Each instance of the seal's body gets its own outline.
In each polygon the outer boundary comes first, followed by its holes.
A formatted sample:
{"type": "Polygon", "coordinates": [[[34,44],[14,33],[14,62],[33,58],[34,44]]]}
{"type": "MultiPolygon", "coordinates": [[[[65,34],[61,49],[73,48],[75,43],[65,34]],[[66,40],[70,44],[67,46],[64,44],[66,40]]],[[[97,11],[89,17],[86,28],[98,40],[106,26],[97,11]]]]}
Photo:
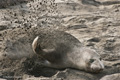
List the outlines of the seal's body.
{"type": "Polygon", "coordinates": [[[38,54],[39,58],[34,59],[34,63],[35,62],[39,61],[38,62],[43,65],[48,67],[57,68],[65,68],[69,67],[92,72],[97,72],[101,71],[104,67],[104,66],[101,60],[100,59],[100,55],[94,50],[89,48],[83,47],[82,43],[80,43],[80,41],[73,36],[63,31],[60,31],[47,28],[35,28],[25,29],[17,28],[13,30],[7,30],[7,33],[4,34],[5,41],[4,39],[5,45],[4,54],[9,58],[14,60],[15,59],[27,58],[31,57],[36,56],[36,54],[38,54]],[[41,63],[41,59],[43,60],[42,63],[41,63]],[[32,43],[32,47],[31,45],[32,43]],[[35,54],[33,53],[37,53],[35,54]]]}
{"type": "Polygon", "coordinates": [[[100,55],[94,50],[89,48],[83,47],[83,45],[79,42],[80,41],[71,35],[62,31],[54,31],[45,36],[38,35],[33,41],[32,46],[34,52],[39,56],[44,59],[44,62],[41,64],[48,67],[57,68],[65,68],[69,67],[78,69],[87,71],[92,72],[98,72],[104,69],[104,66],[100,58],[100,55]],[[50,36],[49,38],[48,40],[48,35],[49,35],[50,36]],[[51,37],[50,35],[52,35],[51,37]],[[42,46],[43,45],[45,46],[42,46]]]}

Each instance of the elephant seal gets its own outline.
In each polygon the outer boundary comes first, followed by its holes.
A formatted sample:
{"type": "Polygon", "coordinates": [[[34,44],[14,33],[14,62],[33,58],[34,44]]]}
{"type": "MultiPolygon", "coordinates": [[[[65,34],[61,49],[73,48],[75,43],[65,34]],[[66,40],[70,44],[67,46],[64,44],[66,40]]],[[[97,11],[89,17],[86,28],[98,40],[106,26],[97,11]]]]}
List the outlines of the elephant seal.
{"type": "Polygon", "coordinates": [[[48,67],[61,69],[62,68],[74,68],[87,71],[90,72],[98,72],[104,69],[104,66],[100,58],[100,55],[93,49],[88,48],[83,46],[81,42],[73,36],[68,33],[64,32],[65,31],[54,30],[50,28],[35,28],[25,29],[17,28],[13,30],[7,30],[7,33],[4,33],[3,35],[5,39],[4,42],[5,47],[4,52],[6,55],[6,57],[13,60],[25,58],[32,58],[37,55],[38,58],[34,58],[34,62],[37,62],[43,65],[48,67]],[[35,53],[37,54],[34,54],[35,53]]]}
{"type": "MultiPolygon", "coordinates": [[[[103,70],[104,69],[104,65],[101,60],[100,55],[93,49],[91,49],[87,47],[82,46],[80,41],[73,36],[65,32],[62,32],[58,31],[54,33],[57,33],[51,37],[49,37],[51,40],[44,41],[44,37],[39,36],[39,35],[35,37],[32,43],[32,48],[34,52],[35,53],[40,57],[44,59],[44,60],[41,64],[47,67],[55,68],[59,69],[64,68],[73,68],[81,70],[86,70],[84,71],[90,72],[97,73],[103,70]],[[49,45],[54,47],[50,47],[46,48],[40,46],[42,45],[42,41],[47,44],[48,43],[52,45],[49,45]],[[58,36],[58,33],[62,33],[60,34],[58,36]]],[[[51,33],[48,34],[51,35],[51,33]]]]}

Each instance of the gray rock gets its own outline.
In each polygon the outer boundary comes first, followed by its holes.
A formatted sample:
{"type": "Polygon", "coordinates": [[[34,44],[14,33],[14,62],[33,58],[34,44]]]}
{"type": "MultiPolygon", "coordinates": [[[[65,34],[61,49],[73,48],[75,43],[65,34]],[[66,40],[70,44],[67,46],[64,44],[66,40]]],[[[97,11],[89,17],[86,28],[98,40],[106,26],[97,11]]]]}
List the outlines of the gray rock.
{"type": "Polygon", "coordinates": [[[116,73],[116,74],[107,75],[100,79],[101,80],[120,80],[120,73],[116,73]]]}

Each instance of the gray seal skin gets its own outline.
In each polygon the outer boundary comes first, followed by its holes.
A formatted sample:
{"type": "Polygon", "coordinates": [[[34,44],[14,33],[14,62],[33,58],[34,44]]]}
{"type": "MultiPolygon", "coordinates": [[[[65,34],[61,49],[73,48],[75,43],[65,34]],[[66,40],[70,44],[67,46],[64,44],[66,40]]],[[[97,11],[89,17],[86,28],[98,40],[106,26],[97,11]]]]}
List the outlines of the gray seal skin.
{"type": "Polygon", "coordinates": [[[69,68],[74,68],[87,71],[88,72],[92,72],[97,73],[103,70],[104,69],[104,65],[101,60],[100,56],[95,50],[85,47],[80,43],[78,39],[77,39],[71,35],[65,32],[61,31],[53,31],[48,34],[53,36],[50,36],[48,40],[45,39],[47,39],[46,36],[42,36],[41,38],[41,35],[35,36],[37,37],[33,40],[32,47],[32,48],[34,52],[35,53],[39,56],[44,59],[44,63],[43,61],[42,65],[49,67],[61,69],[62,68],[66,68],[71,67],[69,68]],[[40,46],[43,45],[43,43],[48,46],[40,46]]]}
{"type": "Polygon", "coordinates": [[[94,50],[83,46],[81,42],[73,36],[63,31],[54,30],[49,28],[35,28],[25,29],[18,28],[11,30],[7,30],[7,33],[2,33],[3,37],[4,35],[5,41],[4,39],[5,47],[4,52],[6,56],[7,57],[14,60],[15,59],[20,59],[25,57],[30,58],[28,57],[36,56],[37,53],[38,59],[37,61],[34,62],[39,62],[41,65],[53,68],[61,69],[62,68],[74,68],[87,71],[90,72],[99,72],[103,70],[104,68],[104,66],[100,58],[100,55],[94,50]],[[43,61],[42,62],[41,64],[41,57],[43,61]]]}

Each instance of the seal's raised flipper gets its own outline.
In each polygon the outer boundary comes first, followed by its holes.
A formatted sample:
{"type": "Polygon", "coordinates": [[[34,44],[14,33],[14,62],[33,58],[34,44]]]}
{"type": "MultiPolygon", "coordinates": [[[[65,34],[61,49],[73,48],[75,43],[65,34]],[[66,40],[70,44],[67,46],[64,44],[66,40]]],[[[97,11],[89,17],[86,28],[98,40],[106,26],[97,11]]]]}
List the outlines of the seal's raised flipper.
{"type": "Polygon", "coordinates": [[[48,54],[55,51],[55,49],[42,49],[39,43],[38,42],[39,36],[38,36],[33,40],[32,47],[33,51],[37,54],[41,54],[39,55],[45,54],[43,55],[48,54]]]}
{"type": "Polygon", "coordinates": [[[38,36],[33,40],[32,47],[33,51],[37,54],[39,53],[40,50],[41,52],[41,48],[39,44],[38,45],[38,41],[39,37],[38,36]]]}

